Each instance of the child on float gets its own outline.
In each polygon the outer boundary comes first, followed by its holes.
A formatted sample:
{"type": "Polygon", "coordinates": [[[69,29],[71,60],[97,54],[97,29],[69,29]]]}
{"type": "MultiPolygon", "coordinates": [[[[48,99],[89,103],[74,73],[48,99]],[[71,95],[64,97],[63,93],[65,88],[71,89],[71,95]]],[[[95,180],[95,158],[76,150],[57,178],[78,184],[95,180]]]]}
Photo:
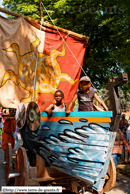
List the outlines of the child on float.
{"type": "Polygon", "coordinates": [[[71,110],[74,105],[77,98],[78,98],[79,105],[78,110],[79,111],[93,111],[93,99],[95,98],[103,108],[107,111],[108,109],[104,102],[100,99],[96,93],[96,91],[91,85],[91,81],[89,77],[87,76],[83,76],[79,81],[80,86],[81,90],[76,93],[75,94],[73,98],[69,104],[66,111],[67,117],[70,114],[71,110]]]}
{"type": "Polygon", "coordinates": [[[54,94],[54,96],[55,104],[51,104],[43,111],[47,113],[49,117],[53,115],[51,114],[54,112],[65,112],[66,110],[66,105],[62,102],[64,98],[64,94],[61,90],[57,90],[54,94]]]}

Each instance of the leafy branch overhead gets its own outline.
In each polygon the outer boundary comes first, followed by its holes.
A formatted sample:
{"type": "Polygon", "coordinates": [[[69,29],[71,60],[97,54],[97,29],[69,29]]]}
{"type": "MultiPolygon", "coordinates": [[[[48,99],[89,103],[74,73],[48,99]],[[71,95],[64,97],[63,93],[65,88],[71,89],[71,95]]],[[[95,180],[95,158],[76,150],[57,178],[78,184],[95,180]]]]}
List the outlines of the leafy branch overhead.
{"type": "MultiPolygon", "coordinates": [[[[118,75],[122,72],[128,73],[129,79],[130,80],[130,57],[129,53],[130,41],[130,5],[128,0],[115,0],[111,1],[103,0],[79,0],[74,1],[70,0],[45,0],[41,2],[43,2],[55,25],[59,26],[66,29],[82,34],[90,37],[89,42],[87,46],[84,60],[83,67],[87,74],[91,79],[95,86],[95,87],[100,88],[105,86],[107,82],[109,77],[113,75],[118,75]]],[[[5,8],[15,12],[21,13],[24,15],[32,17],[40,20],[39,4],[39,0],[3,0],[3,4],[5,8]]],[[[43,10],[44,21],[52,24],[45,10],[43,10]]],[[[122,89],[127,93],[128,89],[130,90],[130,82],[122,89]]]]}

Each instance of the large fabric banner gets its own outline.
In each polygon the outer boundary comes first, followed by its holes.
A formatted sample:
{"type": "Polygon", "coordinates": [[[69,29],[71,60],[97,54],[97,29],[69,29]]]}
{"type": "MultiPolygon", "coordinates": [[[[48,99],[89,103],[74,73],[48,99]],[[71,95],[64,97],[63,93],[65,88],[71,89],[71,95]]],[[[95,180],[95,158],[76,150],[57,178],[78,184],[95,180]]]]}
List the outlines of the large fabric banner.
{"type": "Polygon", "coordinates": [[[62,32],[58,32],[55,30],[43,27],[41,28],[37,25],[32,25],[22,18],[14,19],[7,19],[0,16],[0,104],[4,107],[8,107],[17,108],[20,102],[24,103],[27,106],[30,101],[34,101],[38,103],[42,112],[49,104],[54,102],[53,97],[54,92],[58,89],[62,90],[65,96],[64,102],[68,104],[73,97],[78,87],[80,74],[86,47],[86,42],[80,39],[73,37],[62,32]]]}

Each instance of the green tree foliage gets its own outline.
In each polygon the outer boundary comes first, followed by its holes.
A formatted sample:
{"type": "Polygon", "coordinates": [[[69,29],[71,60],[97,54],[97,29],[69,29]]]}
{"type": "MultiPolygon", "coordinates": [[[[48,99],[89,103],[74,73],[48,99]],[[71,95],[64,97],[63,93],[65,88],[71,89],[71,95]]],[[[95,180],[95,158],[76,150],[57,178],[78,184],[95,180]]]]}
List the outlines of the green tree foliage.
{"type": "MultiPolygon", "coordinates": [[[[120,101],[122,112],[128,112],[130,108],[130,93],[128,93],[128,91],[126,96],[125,92],[123,92],[122,88],[119,88],[118,91],[120,101]]],[[[104,88],[105,89],[101,89],[99,92],[100,95],[107,106],[109,106],[109,104],[108,91],[104,88]]]]}
{"type": "MultiPolygon", "coordinates": [[[[44,21],[53,24],[52,21],[58,26],[84,35],[89,37],[89,42],[87,46],[84,61],[83,67],[87,75],[91,77],[93,84],[94,82],[95,87],[100,88],[105,86],[109,78],[113,75],[118,75],[122,72],[128,73],[130,79],[130,64],[129,66],[130,58],[129,52],[130,42],[130,4],[129,0],[91,0],[45,0],[41,2],[43,2],[45,7],[47,11],[50,15],[51,19],[49,17],[46,12],[44,8],[43,9],[44,21]]],[[[3,4],[5,8],[40,20],[39,5],[39,0],[4,0],[3,4]]],[[[127,94],[128,88],[130,93],[130,82],[123,89],[127,94]]]]}
{"type": "Polygon", "coordinates": [[[125,96],[122,90],[120,89],[119,90],[120,101],[121,103],[122,112],[128,112],[130,108],[130,93],[127,93],[127,99],[125,96]]]}

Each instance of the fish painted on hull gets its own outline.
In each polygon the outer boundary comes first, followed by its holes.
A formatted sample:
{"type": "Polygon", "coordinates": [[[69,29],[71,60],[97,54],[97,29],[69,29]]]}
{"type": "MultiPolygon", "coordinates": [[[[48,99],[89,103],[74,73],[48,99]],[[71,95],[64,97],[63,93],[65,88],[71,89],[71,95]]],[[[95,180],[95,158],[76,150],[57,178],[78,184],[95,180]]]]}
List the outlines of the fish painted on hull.
{"type": "MultiPolygon", "coordinates": [[[[27,122],[20,132],[24,143],[29,151],[33,154],[37,154],[42,157],[48,166],[52,168],[72,176],[83,182],[82,186],[90,185],[94,189],[97,191],[101,191],[102,190],[109,165],[113,146],[116,135],[117,125],[119,122],[120,117],[116,114],[120,111],[115,109],[112,112],[111,107],[111,102],[110,104],[110,111],[106,111],[98,112],[100,111],[84,112],[71,112],[69,117],[66,117],[66,112],[61,112],[53,113],[52,117],[48,118],[48,116],[45,112],[41,112],[40,123],[39,127],[34,130],[33,126],[31,129],[27,124],[27,122]]],[[[115,88],[115,84],[118,83],[117,85],[125,83],[123,75],[118,78],[111,83],[110,86],[115,88]]],[[[32,107],[34,106],[34,102],[31,102],[28,106],[31,108],[27,110],[27,114],[31,117],[32,107]]],[[[117,89],[114,93],[116,100],[116,107],[120,107],[119,99],[117,97],[117,89]]],[[[30,118],[30,122],[33,124],[32,118],[30,118]]],[[[114,107],[115,100],[113,100],[112,102],[114,107]]],[[[34,116],[36,113],[34,108],[34,110],[34,116]]],[[[110,99],[113,99],[110,95],[110,99]]],[[[34,121],[35,124],[35,118],[34,121]]]]}
{"type": "MultiPolygon", "coordinates": [[[[97,190],[101,190],[103,186],[104,182],[99,180],[105,179],[105,176],[109,163],[106,162],[110,160],[111,155],[107,152],[112,150],[113,144],[109,145],[110,141],[114,142],[110,130],[110,126],[109,124],[111,120],[110,117],[112,117],[112,111],[103,112],[74,112],[70,114],[70,117],[66,117],[65,113],[53,113],[53,117],[49,118],[46,113],[42,112],[41,115],[41,120],[40,127],[35,131],[36,137],[31,135],[32,132],[28,129],[30,131],[30,136],[27,137],[28,144],[33,144],[35,148],[39,153],[42,158],[52,167],[63,172],[75,177],[81,180],[86,184],[90,185],[97,190]],[[93,118],[93,122],[89,122],[90,118],[93,118]],[[95,118],[99,119],[98,124],[95,119],[95,118]],[[106,170],[102,173],[104,166],[106,170]],[[101,122],[102,119],[105,122],[101,122]],[[82,115],[82,118],[79,116],[82,115]]],[[[26,138],[25,133],[23,138],[26,138]]]]}

